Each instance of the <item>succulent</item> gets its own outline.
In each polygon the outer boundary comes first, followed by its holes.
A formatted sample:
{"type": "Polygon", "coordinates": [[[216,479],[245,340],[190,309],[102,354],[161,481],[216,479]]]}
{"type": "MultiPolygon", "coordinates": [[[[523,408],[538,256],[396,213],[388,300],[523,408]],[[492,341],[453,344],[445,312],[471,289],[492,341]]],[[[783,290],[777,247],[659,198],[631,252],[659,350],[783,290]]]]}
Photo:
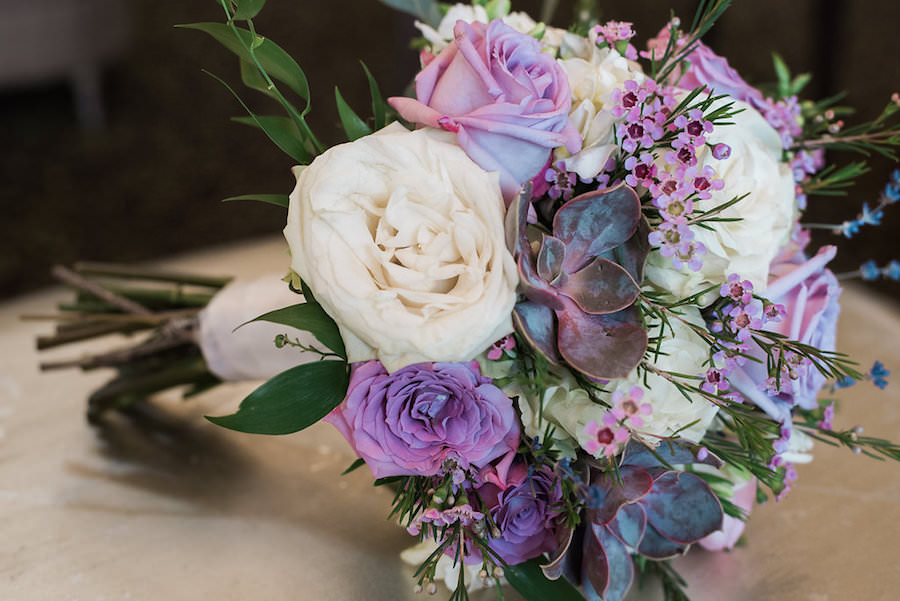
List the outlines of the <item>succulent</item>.
{"type": "Polygon", "coordinates": [[[633,440],[627,445],[616,473],[604,472],[593,466],[588,468],[591,497],[583,525],[561,534],[562,543],[552,561],[542,567],[547,578],[556,579],[564,575],[580,587],[589,601],[620,601],[630,588],[634,575],[633,553],[654,560],[663,560],[684,553],[690,545],[721,528],[724,514],[721,503],[705,481],[695,474],[676,470],[671,466],[700,463],[721,467],[722,461],[708,453],[701,461],[692,451],[698,447],[686,441],[663,442],[655,451],[633,440]]]}
{"type": "Polygon", "coordinates": [[[511,217],[517,226],[515,244],[519,270],[521,291],[527,299],[516,304],[513,316],[516,330],[553,364],[564,362],[593,379],[624,378],[640,361],[647,347],[648,339],[634,304],[640,292],[643,268],[649,249],[648,237],[649,227],[641,213],[640,201],[635,191],[623,184],[614,188],[585,193],[563,204],[553,217],[552,235],[543,234],[536,255],[529,240],[527,223],[528,193],[523,193],[513,208],[511,217]]]}

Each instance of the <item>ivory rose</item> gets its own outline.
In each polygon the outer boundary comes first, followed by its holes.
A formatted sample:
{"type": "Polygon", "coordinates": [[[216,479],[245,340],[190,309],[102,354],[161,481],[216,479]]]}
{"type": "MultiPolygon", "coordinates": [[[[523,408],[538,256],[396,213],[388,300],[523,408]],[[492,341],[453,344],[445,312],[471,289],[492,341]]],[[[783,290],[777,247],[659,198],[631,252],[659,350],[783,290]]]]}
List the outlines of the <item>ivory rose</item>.
{"type": "Polygon", "coordinates": [[[536,175],[546,163],[553,148],[564,146],[573,153],[581,149],[581,138],[568,119],[571,97],[566,75],[553,58],[542,51],[539,42],[526,34],[519,33],[498,19],[488,24],[459,20],[454,27],[455,39],[416,76],[416,99],[396,97],[389,99],[390,104],[408,121],[454,132],[460,145],[473,160],[486,170],[498,172],[505,199],[510,202],[522,185],[536,175]]]}
{"type": "Polygon", "coordinates": [[[588,59],[576,57],[558,61],[567,74],[572,93],[572,106],[569,116],[583,140],[583,149],[570,157],[561,149],[556,152],[566,166],[567,171],[575,172],[583,179],[587,180],[595,177],[602,171],[608,160],[618,149],[615,137],[615,128],[618,122],[610,113],[615,104],[612,97],[614,91],[623,87],[625,82],[631,80],[642,82],[645,78],[639,65],[625,58],[614,49],[606,48],[600,49],[593,44],[588,59]]]}
{"type": "Polygon", "coordinates": [[[375,134],[327,150],[308,167],[295,169],[297,184],[291,195],[285,235],[292,253],[292,267],[310,287],[327,313],[338,323],[351,363],[377,358],[391,371],[422,361],[467,361],[512,330],[511,316],[518,276],[515,264],[504,243],[504,206],[496,174],[489,174],[472,162],[447,133],[429,129],[412,132],[395,123],[375,134]]]}

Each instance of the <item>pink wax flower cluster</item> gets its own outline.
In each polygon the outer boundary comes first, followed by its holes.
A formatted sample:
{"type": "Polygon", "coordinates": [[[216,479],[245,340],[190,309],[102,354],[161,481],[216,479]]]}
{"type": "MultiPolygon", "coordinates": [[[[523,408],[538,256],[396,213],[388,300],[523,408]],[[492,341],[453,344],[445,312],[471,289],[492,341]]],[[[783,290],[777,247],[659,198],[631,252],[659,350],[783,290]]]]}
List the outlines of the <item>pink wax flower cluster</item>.
{"type": "Polygon", "coordinates": [[[458,21],[454,28],[455,39],[416,76],[416,100],[394,96],[389,103],[408,121],[454,132],[459,143],[473,161],[486,170],[498,172],[504,196],[509,203],[521,186],[542,170],[554,148],[565,147],[572,153],[579,152],[582,143],[580,135],[570,121],[571,94],[566,74],[553,58],[542,51],[538,41],[509,27],[497,19],[488,24],[458,21]]]}
{"type": "Polygon", "coordinates": [[[433,476],[443,472],[485,467],[494,460],[516,451],[519,440],[519,422],[510,398],[481,374],[477,362],[459,363],[422,363],[410,365],[390,374],[378,360],[354,364],[345,400],[325,418],[339,430],[377,478],[401,475],[433,476]]]}
{"type": "MultiPolygon", "coordinates": [[[[801,252],[786,260],[772,266],[772,274],[766,294],[771,301],[784,306],[785,317],[768,328],[789,338],[825,351],[835,351],[836,345],[837,321],[840,309],[838,300],[842,290],[835,276],[826,266],[834,257],[837,249],[833,246],[824,246],[814,257],[808,258],[801,252]]],[[[775,399],[806,409],[813,409],[818,406],[816,398],[825,382],[825,376],[807,361],[791,364],[789,358],[784,363],[793,372],[769,387],[775,399]]],[[[765,383],[768,378],[765,369],[765,363],[747,362],[742,368],[754,383],[765,383]]]]}

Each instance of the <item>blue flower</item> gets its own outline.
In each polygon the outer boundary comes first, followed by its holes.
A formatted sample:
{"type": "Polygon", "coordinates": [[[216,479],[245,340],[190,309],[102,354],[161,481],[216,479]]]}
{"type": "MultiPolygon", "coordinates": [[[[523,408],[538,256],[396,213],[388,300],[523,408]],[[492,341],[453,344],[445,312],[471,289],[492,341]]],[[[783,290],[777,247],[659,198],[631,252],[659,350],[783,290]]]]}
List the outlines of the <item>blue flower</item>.
{"type": "Polygon", "coordinates": [[[884,365],[880,362],[876,361],[871,369],[869,373],[873,383],[875,385],[881,389],[885,389],[887,385],[887,378],[890,374],[889,370],[885,369],[884,365]]]}
{"type": "Polygon", "coordinates": [[[884,275],[889,278],[895,281],[900,281],[900,263],[896,260],[891,260],[883,271],[884,275]]]}
{"type": "Polygon", "coordinates": [[[861,225],[863,225],[862,221],[855,220],[851,221],[846,221],[841,225],[840,230],[843,235],[848,239],[852,238],[852,236],[858,233],[861,225]]]}
{"type": "Polygon", "coordinates": [[[874,260],[869,260],[860,266],[860,273],[863,280],[868,281],[877,280],[881,274],[880,270],[874,260]]]}
{"type": "Polygon", "coordinates": [[[900,184],[896,183],[889,183],[885,186],[884,193],[884,198],[887,203],[890,204],[897,202],[900,198],[900,184]]]}
{"type": "Polygon", "coordinates": [[[845,388],[853,386],[856,382],[856,380],[849,376],[844,376],[834,382],[833,387],[834,389],[838,389],[845,388]]]}
{"type": "Polygon", "coordinates": [[[858,221],[861,224],[865,225],[865,224],[877,226],[881,224],[881,220],[883,216],[883,211],[877,209],[874,211],[870,210],[867,203],[863,203],[862,212],[858,221]]]}

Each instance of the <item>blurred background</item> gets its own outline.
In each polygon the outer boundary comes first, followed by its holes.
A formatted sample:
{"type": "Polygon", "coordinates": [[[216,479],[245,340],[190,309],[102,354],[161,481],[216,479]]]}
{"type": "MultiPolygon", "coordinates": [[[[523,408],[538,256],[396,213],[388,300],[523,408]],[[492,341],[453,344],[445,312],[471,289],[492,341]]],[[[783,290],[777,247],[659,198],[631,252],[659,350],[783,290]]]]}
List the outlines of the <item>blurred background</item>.
{"type": "MultiPolygon", "coordinates": [[[[283,210],[253,202],[219,203],[222,198],[247,193],[288,193],[292,187],[291,161],[254,129],[228,121],[243,111],[224,87],[200,71],[206,69],[239,84],[237,60],[204,33],[173,28],[173,24],[223,20],[217,0],[0,0],[0,241],[0,296],[9,297],[48,283],[50,265],[85,260],[132,262],[280,231],[283,226],[283,210]]],[[[900,7],[896,0],[757,0],[736,2],[705,40],[753,84],[774,80],[770,53],[777,50],[795,73],[814,72],[806,97],[817,99],[847,90],[846,104],[857,107],[859,120],[873,119],[900,85],[900,50],[895,39],[900,7]]],[[[368,87],[357,59],[364,59],[386,95],[400,94],[417,71],[417,59],[408,42],[416,33],[410,17],[396,13],[375,0],[270,0],[256,21],[258,31],[284,47],[306,71],[313,93],[312,128],[325,143],[342,139],[332,89],[336,84],[359,114],[368,114],[368,87]]],[[[851,241],[840,240],[842,251],[832,266],[836,272],[853,270],[870,257],[881,265],[900,255],[900,207],[891,207],[880,228],[868,227],[851,241]]],[[[602,19],[633,21],[639,48],[665,24],[670,6],[685,20],[692,16],[697,0],[632,0],[624,2],[598,1],[602,19]]],[[[854,218],[864,200],[873,205],[894,164],[875,156],[870,174],[844,198],[813,198],[805,221],[835,223],[854,218]]],[[[574,0],[560,0],[552,24],[564,26],[571,21],[574,0]]],[[[539,16],[541,0],[513,0],[513,8],[539,16]]],[[[900,301],[900,284],[884,282],[872,288],[900,301]]],[[[828,233],[819,233],[817,244],[837,241],[828,233]]]]}

